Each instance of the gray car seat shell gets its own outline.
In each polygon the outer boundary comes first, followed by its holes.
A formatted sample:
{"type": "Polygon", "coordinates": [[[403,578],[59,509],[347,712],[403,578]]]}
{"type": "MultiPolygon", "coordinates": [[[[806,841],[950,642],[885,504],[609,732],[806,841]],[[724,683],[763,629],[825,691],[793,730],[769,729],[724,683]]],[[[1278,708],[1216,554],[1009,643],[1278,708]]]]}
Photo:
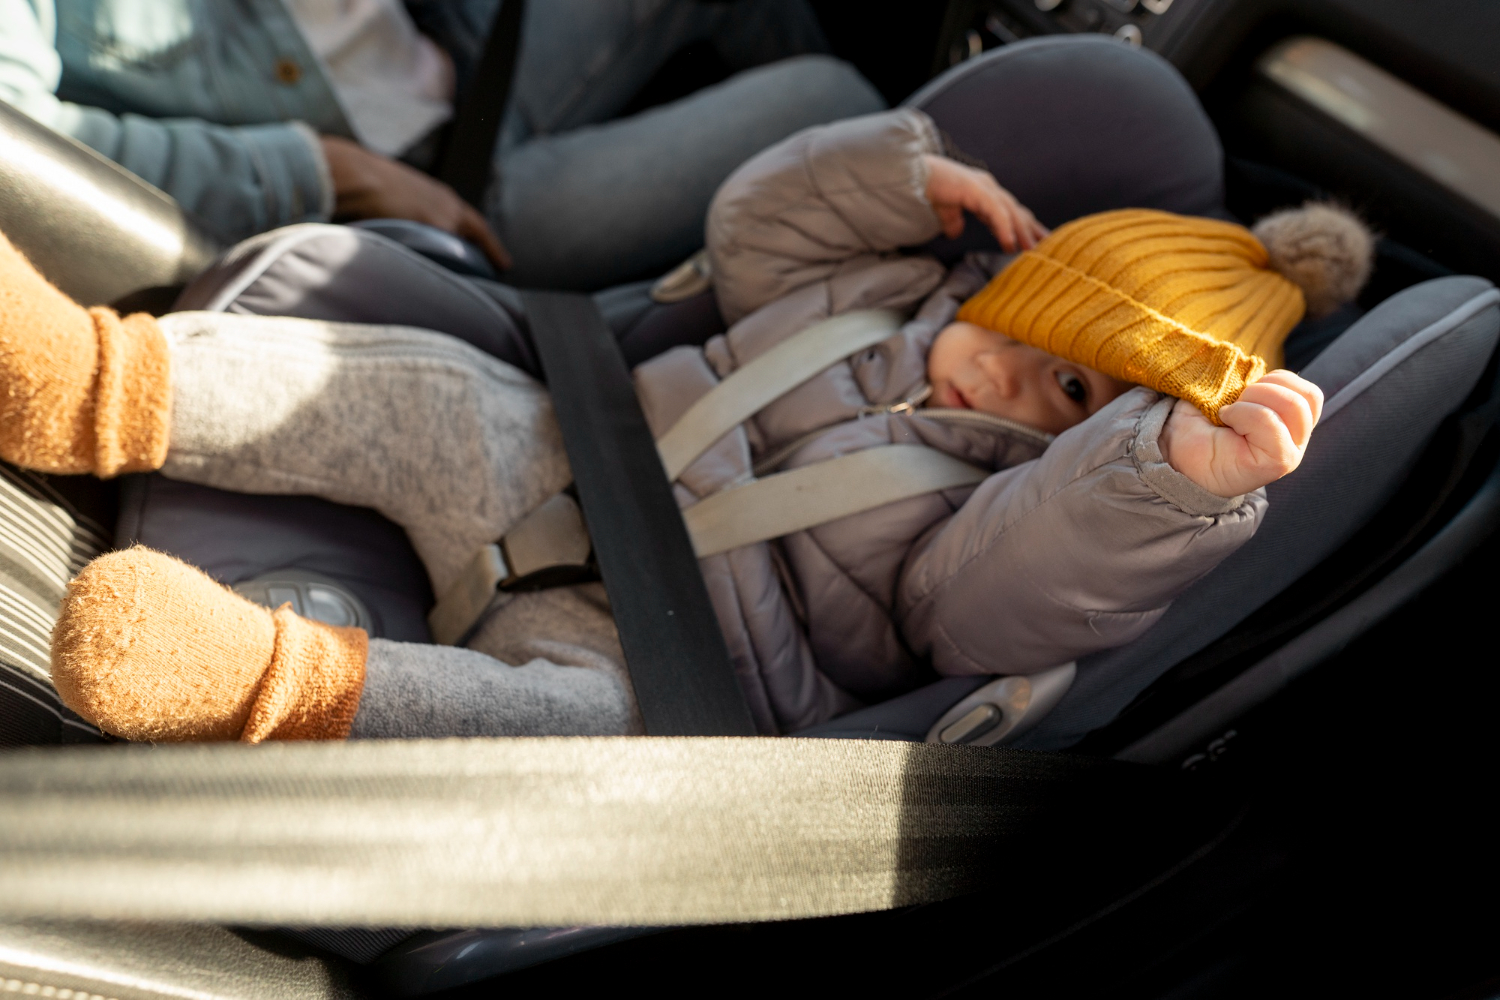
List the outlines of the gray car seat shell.
{"type": "MultiPolygon", "coordinates": [[[[1215,129],[1190,86],[1166,60],[1147,50],[1132,49],[1103,36],[1058,36],[1009,45],[963,63],[928,84],[902,103],[930,114],[960,154],[980,161],[1045,224],[1051,227],[1084,215],[1122,207],[1152,208],[1191,215],[1226,217],[1223,154],[1215,129]]],[[[971,217],[962,238],[936,241],[929,248],[943,260],[954,261],[967,250],[997,248],[993,236],[971,217]]]]}
{"type": "Polygon", "coordinates": [[[1212,642],[1334,552],[1398,490],[1440,424],[1473,391],[1500,336],[1500,293],[1484,278],[1456,277],[1426,282],[1389,299],[1348,330],[1301,372],[1325,391],[1325,411],[1299,471],[1267,488],[1271,507],[1255,537],[1174,603],[1160,622],[1134,643],[1082,659],[1077,682],[1050,716],[1017,744],[1040,749],[1070,746],[1107,723],[1164,670],[1212,642]]]}
{"type": "MultiPolygon", "coordinates": [[[[1013,745],[1034,749],[1063,749],[1106,727],[1161,675],[1219,639],[1334,554],[1402,490],[1442,424],[1476,392],[1488,398],[1496,376],[1490,364],[1500,337],[1500,292],[1482,278],[1452,277],[1424,282],[1390,298],[1352,326],[1302,371],[1327,394],[1325,413],[1300,470],[1269,488],[1270,506],[1265,522],[1252,540],[1175,601],[1163,618],[1135,642],[1079,660],[1076,681],[1055,709],[1013,745]]],[[[946,707],[982,685],[987,678],[951,678],[917,692],[803,731],[800,735],[921,740],[946,707]]],[[[1454,565],[1468,548],[1434,538],[1435,549],[1411,557],[1423,570],[1410,578],[1400,593],[1408,598],[1444,567],[1454,565]]],[[[1464,536],[1475,546],[1500,520],[1492,492],[1481,489],[1465,512],[1464,536]]],[[[1152,742],[1145,735],[1134,741],[1134,760],[1184,748],[1184,736],[1212,723],[1175,721],[1176,736],[1152,742]]],[[[1344,643],[1394,607],[1389,593],[1375,596],[1367,610],[1351,610],[1355,633],[1340,633],[1344,643]]],[[[1240,709],[1250,708],[1266,688],[1247,680],[1240,709]]],[[[1210,717],[1217,723],[1234,713],[1220,694],[1210,717]]],[[[1093,750],[1113,753],[1106,744],[1093,750]]]]}

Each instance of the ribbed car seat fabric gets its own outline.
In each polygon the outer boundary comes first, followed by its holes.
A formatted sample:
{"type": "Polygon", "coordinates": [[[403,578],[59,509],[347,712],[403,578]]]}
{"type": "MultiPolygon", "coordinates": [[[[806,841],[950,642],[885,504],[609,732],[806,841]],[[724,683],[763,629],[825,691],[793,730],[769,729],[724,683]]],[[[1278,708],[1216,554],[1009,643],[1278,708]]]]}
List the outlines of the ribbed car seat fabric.
{"type": "Polygon", "coordinates": [[[110,546],[109,531],[54,488],[52,478],[0,462],[0,748],[65,743],[100,742],[104,736],[62,704],[50,681],[49,639],[68,580],[93,558],[110,546]]]}

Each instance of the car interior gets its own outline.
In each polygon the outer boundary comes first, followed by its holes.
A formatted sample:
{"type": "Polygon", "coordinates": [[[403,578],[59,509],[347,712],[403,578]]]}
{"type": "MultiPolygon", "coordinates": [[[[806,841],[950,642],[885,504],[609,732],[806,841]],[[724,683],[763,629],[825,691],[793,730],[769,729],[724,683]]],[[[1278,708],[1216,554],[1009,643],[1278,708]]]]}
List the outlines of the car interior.
{"type": "MultiPolygon", "coordinates": [[[[835,54],[854,64],[893,105],[917,106],[1049,225],[1125,204],[1245,222],[1317,198],[1355,209],[1378,233],[1374,274],[1358,301],[1294,330],[1286,363],[1323,387],[1329,402],[1308,464],[1269,490],[1272,516],[1250,544],[1196,584],[1139,640],[1032,677],[942,678],[790,736],[989,748],[1030,757],[1099,758],[1151,775],[1145,784],[1091,784],[994,849],[992,880],[977,891],[862,914],[686,926],[447,927],[0,920],[0,988],[54,996],[481,996],[634,987],[650,993],[802,994],[1232,997],[1293,988],[1462,998],[1500,995],[1490,906],[1498,872],[1482,809],[1498,761],[1488,729],[1497,692],[1486,612],[1500,512],[1500,210],[1500,9],[1472,0],[965,0],[814,5],[835,54]]],[[[475,248],[446,233],[399,220],[293,227],[218,247],[171,199],[103,158],[0,104],[0,227],[52,282],[82,303],[153,312],[193,309],[416,325],[459,337],[532,373],[586,418],[639,361],[725,330],[710,285],[694,264],[593,294],[594,346],[565,348],[553,334],[573,304],[507,285],[475,248]]],[[[0,758],[16,788],[26,762],[70,744],[108,755],[115,742],[66,709],[48,683],[48,636],[67,580],[98,553],[138,543],[178,556],[255,601],[400,641],[431,642],[432,587],[403,531],[377,513],[309,497],[240,495],[142,473],[111,480],[43,475],[4,465],[0,470],[0,758]]],[[[674,581],[697,574],[685,534],[603,449],[597,486],[580,473],[579,490],[623,636],[630,592],[640,607],[692,605],[674,581]],[[631,496],[653,531],[616,542],[590,495],[631,496]]],[[[723,80],[729,71],[706,46],[680,51],[631,103],[636,112],[723,80]]],[[[720,640],[684,632],[628,659],[635,684],[669,686],[720,640]]],[[[653,735],[736,735],[709,707],[647,727],[653,735]]],[[[918,248],[950,263],[995,241],[972,217],[963,235],[918,248]]]]}

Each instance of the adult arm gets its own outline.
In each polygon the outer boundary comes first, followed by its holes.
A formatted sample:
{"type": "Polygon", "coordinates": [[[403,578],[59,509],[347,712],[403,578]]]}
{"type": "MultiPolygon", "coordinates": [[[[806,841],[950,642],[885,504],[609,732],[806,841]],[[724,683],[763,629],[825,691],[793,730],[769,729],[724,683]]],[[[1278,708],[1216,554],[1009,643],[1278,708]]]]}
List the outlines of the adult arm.
{"type": "Polygon", "coordinates": [[[1040,458],[996,474],[980,485],[957,513],[913,551],[901,581],[897,611],[906,640],[943,675],[1032,673],[1131,641],[1156,622],[1173,599],[1251,537],[1267,508],[1263,490],[1227,499],[1211,494],[1165,463],[1158,442],[1174,400],[1138,388],[1119,398],[1090,420],[1060,435],[1040,458]]]}
{"type": "Polygon", "coordinates": [[[155,119],[133,114],[121,114],[61,100],[55,95],[63,71],[55,43],[51,0],[0,0],[0,98],[43,124],[78,140],[173,196],[219,238],[228,243],[274,227],[295,222],[326,220],[333,210],[334,191],[317,135],[302,123],[278,123],[232,127],[191,119],[155,119]]]}

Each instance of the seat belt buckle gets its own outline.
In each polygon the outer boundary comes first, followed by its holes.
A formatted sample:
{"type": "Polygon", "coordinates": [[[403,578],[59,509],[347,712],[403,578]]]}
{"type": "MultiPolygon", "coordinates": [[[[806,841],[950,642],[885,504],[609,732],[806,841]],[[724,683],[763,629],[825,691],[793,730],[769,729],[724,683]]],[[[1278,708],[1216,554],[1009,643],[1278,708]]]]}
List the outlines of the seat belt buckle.
{"type": "Polygon", "coordinates": [[[459,645],[474,628],[499,593],[532,591],[599,580],[591,541],[578,504],[572,495],[565,491],[552,497],[521,520],[499,541],[482,546],[436,604],[427,619],[435,642],[446,645],[459,645]]]}

